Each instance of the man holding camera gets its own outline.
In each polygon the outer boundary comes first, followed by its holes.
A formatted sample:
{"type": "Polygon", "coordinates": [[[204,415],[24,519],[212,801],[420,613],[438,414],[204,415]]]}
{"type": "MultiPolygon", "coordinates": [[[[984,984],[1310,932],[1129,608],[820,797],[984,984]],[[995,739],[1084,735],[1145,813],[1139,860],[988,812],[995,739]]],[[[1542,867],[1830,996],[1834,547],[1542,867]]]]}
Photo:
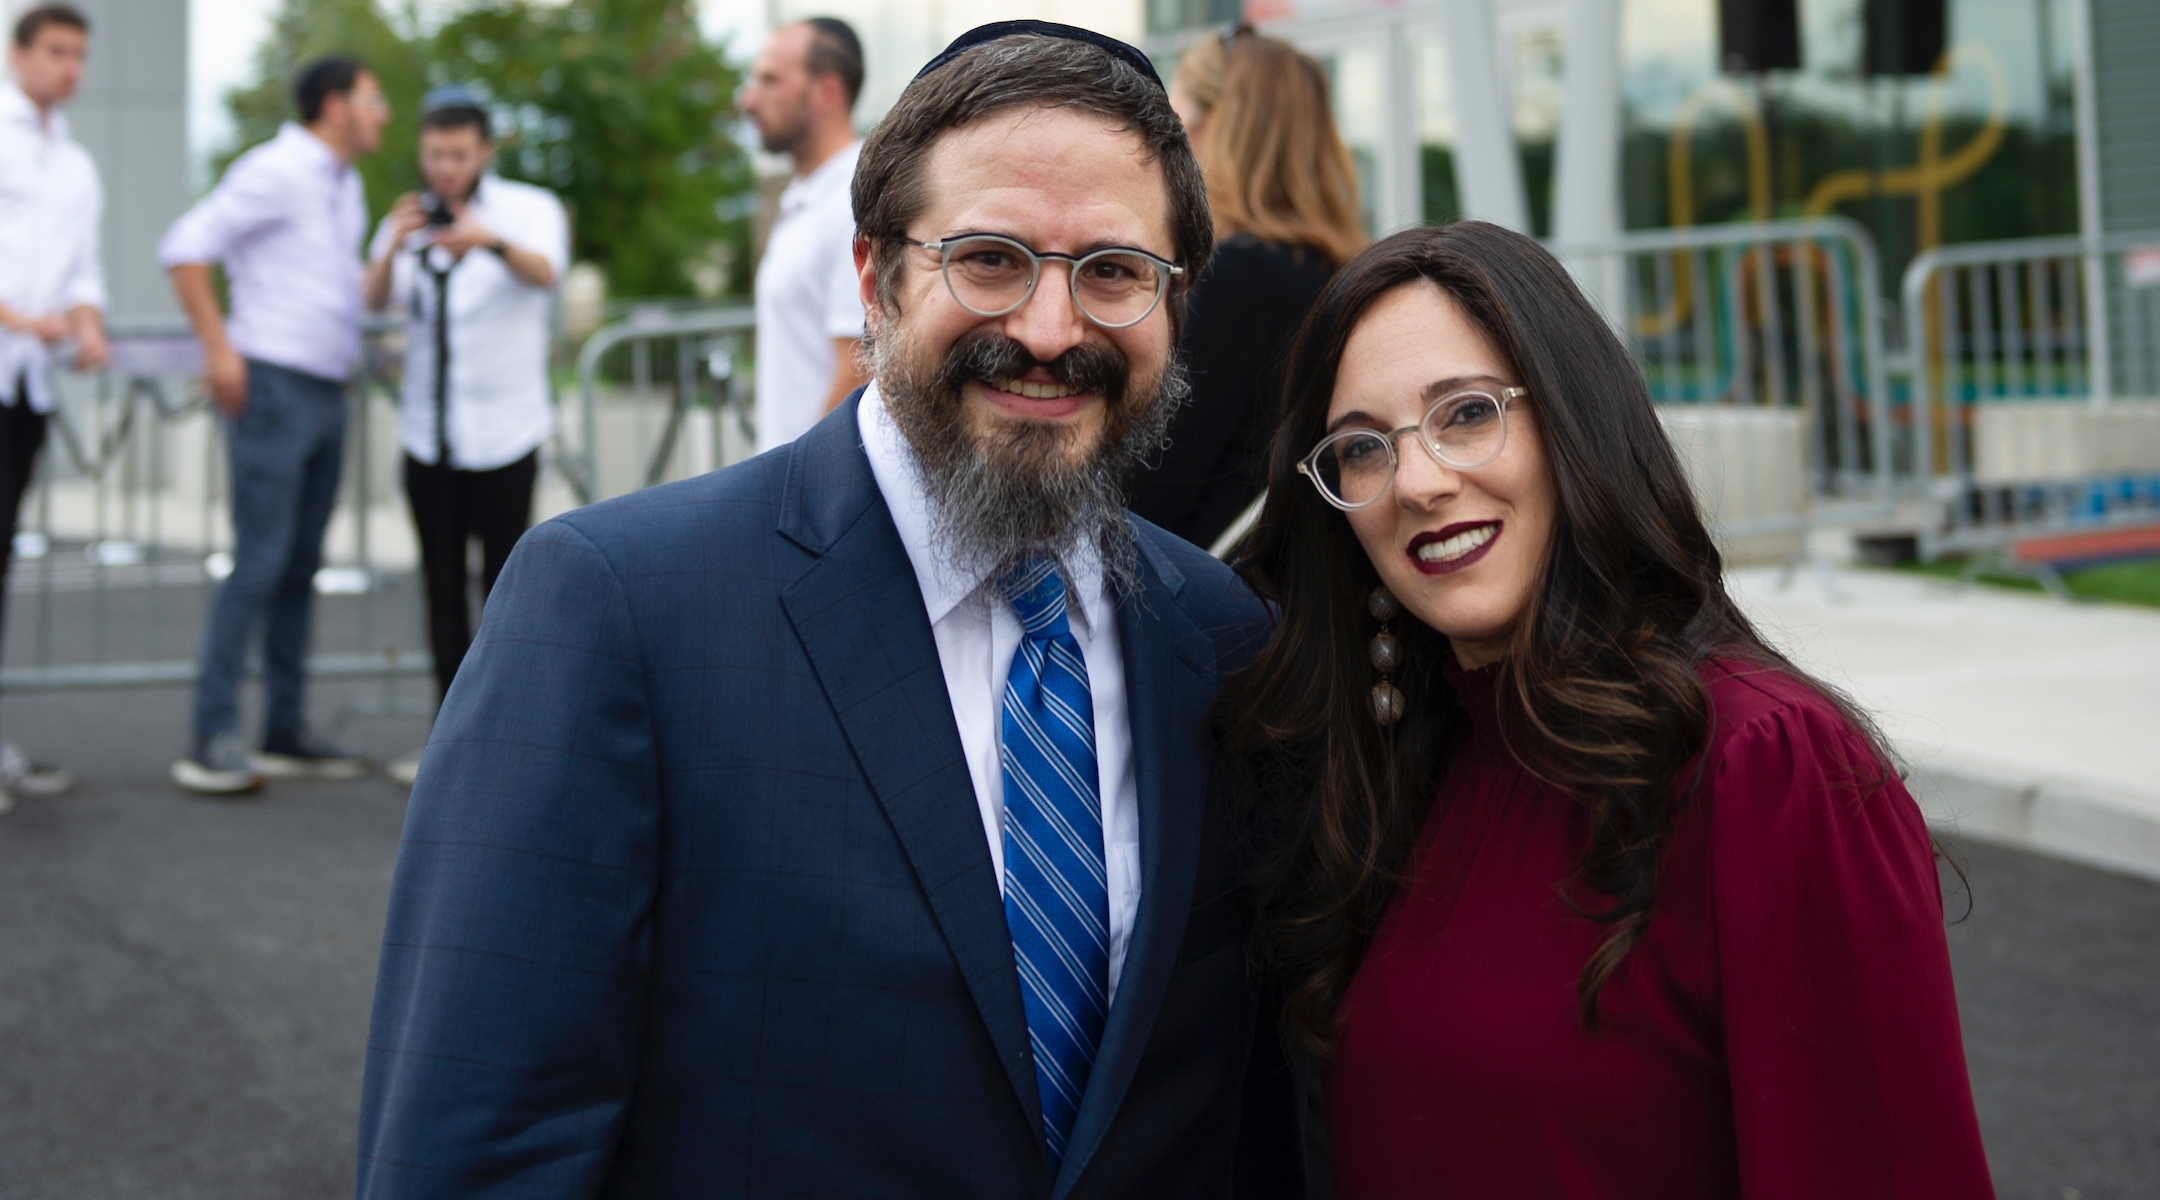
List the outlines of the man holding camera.
{"type": "MultiPolygon", "coordinates": [[[[468,601],[467,548],[473,538],[481,543],[483,600],[530,518],[539,446],[555,428],[548,373],[552,289],[567,267],[569,231],[564,209],[552,192],[491,174],[494,150],[487,111],[472,91],[454,86],[435,89],[423,99],[418,159],[428,192],[401,197],[377,231],[364,281],[364,300],[372,311],[394,306],[405,317],[405,366],[399,426],[405,485],[418,534],[428,601],[430,645],[439,692],[446,694],[473,636],[468,601]]],[[[390,776],[409,784],[418,764],[417,754],[390,764],[390,776]]]]}

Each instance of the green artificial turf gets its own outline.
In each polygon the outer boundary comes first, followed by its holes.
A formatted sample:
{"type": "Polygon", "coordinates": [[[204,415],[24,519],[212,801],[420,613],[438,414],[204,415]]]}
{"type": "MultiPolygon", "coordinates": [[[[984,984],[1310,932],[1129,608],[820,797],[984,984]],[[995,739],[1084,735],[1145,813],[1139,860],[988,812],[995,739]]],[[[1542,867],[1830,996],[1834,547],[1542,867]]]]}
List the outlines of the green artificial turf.
{"type": "MultiPolygon", "coordinates": [[[[2134,560],[2063,572],[2063,577],[2072,594],[2082,598],[2160,607],[2160,558],[2134,560]]],[[[1947,578],[1956,578],[1962,574],[1965,564],[1954,559],[1930,563],[1910,563],[1900,569],[1947,578]]],[[[1977,582],[2023,590],[2041,591],[2042,585],[2031,577],[1984,572],[1977,577],[1977,582]]]]}

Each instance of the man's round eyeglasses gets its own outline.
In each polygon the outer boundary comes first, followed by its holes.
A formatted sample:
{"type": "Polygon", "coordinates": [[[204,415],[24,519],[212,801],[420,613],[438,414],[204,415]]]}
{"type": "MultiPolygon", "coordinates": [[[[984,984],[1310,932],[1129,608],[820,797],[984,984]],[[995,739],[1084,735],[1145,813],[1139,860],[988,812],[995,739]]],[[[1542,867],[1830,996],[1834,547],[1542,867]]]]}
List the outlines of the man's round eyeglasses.
{"type": "Polygon", "coordinates": [[[1106,329],[1124,329],[1145,320],[1160,303],[1172,278],[1184,275],[1184,269],[1145,251],[1126,247],[1108,247],[1077,256],[1037,251],[1010,237],[988,234],[970,234],[934,241],[920,241],[896,234],[895,241],[941,255],[941,271],[950,295],[967,311],[983,317],[1003,316],[1017,310],[1030,298],[1038,283],[1044,259],[1070,264],[1070,290],[1076,306],[1092,322],[1106,329]]]}
{"type": "Polygon", "coordinates": [[[1506,412],[1529,391],[1521,386],[1492,389],[1474,388],[1451,391],[1432,400],[1418,424],[1386,432],[1365,428],[1344,429],[1323,438],[1296,468],[1310,479],[1327,502],[1345,511],[1360,509],[1378,501],[1391,491],[1399,462],[1395,444],[1403,434],[1415,432],[1423,448],[1436,462],[1464,472],[1488,466],[1499,457],[1506,443],[1506,412]]]}

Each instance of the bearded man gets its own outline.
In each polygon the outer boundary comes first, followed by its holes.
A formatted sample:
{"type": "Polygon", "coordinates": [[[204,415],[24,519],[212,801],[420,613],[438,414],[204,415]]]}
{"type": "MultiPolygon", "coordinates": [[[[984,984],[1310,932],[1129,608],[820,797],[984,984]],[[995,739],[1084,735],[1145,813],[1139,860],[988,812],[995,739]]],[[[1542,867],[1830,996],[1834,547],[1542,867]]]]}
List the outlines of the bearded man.
{"type": "Polygon", "coordinates": [[[1010,21],[966,34],[919,75],[865,144],[852,194],[873,381],[796,443],[725,471],[576,511],[528,533],[512,556],[440,715],[411,802],[382,955],[359,1142],[359,1195],[1108,1197],[1301,1196],[1292,1088],[1251,989],[1237,906],[1237,841],[1204,720],[1218,680],[1258,646],[1267,614],[1220,564],[1123,512],[1119,480],[1158,444],[1184,386],[1173,355],[1185,284],[1203,267],[1213,234],[1197,165],[1153,68],[1133,47],[1065,26],[1010,21]]]}

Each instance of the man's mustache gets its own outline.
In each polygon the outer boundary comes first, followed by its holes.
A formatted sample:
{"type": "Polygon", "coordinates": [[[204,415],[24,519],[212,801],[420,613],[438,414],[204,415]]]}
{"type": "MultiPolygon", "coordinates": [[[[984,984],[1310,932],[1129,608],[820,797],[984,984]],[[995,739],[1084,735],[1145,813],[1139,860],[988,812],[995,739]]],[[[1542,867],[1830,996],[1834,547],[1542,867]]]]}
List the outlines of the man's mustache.
{"type": "Polygon", "coordinates": [[[1059,384],[1100,395],[1114,408],[1124,399],[1131,374],[1127,359],[1113,348],[1087,342],[1074,347],[1045,364],[1019,343],[992,330],[975,330],[959,339],[948,349],[938,382],[947,395],[955,395],[968,380],[1005,381],[1019,378],[1040,367],[1059,384]]]}

